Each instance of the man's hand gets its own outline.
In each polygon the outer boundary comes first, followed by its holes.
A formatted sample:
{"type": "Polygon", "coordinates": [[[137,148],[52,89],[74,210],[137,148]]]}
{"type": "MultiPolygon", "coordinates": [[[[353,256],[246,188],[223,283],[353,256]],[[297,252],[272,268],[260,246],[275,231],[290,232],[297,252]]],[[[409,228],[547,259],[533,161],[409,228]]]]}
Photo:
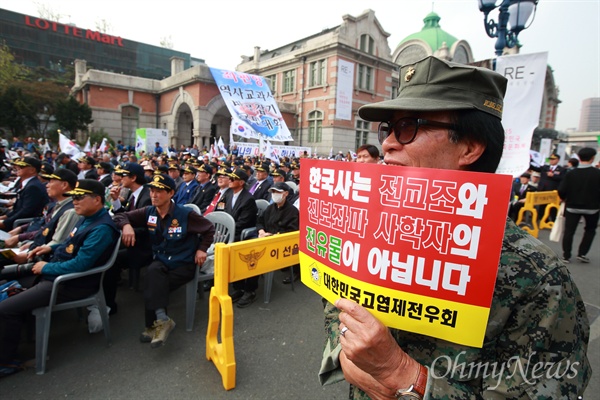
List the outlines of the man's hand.
{"type": "Polygon", "coordinates": [[[20,234],[22,229],[21,228],[19,225],[18,227],[17,227],[7,233],[10,234],[12,236],[14,236],[20,234]]]}
{"type": "Polygon", "coordinates": [[[199,250],[197,250],[195,256],[195,261],[196,265],[201,266],[205,262],[207,257],[207,253],[203,251],[199,250]]]}
{"type": "Polygon", "coordinates": [[[18,239],[18,235],[14,236],[12,236],[5,240],[5,247],[10,248],[16,247],[19,241],[18,239]]]}
{"type": "Polygon", "coordinates": [[[33,267],[32,272],[37,275],[41,275],[43,267],[48,263],[44,261],[38,261],[40,262],[35,263],[33,267]]]}
{"type": "Polygon", "coordinates": [[[110,195],[112,200],[114,201],[118,199],[119,197],[120,190],[121,188],[117,186],[113,186],[110,190],[110,195]]]}
{"type": "Polygon", "coordinates": [[[347,299],[339,299],[335,304],[339,310],[340,328],[348,327],[344,335],[340,336],[342,351],[340,358],[341,365],[346,379],[353,382],[373,398],[392,398],[398,388],[408,387],[415,382],[418,372],[418,363],[404,352],[398,345],[390,333],[389,329],[385,326],[364,308],[354,302],[347,299]]]}
{"type": "Polygon", "coordinates": [[[28,253],[28,259],[31,259],[35,257],[35,256],[47,254],[51,253],[52,250],[50,246],[44,245],[36,248],[32,250],[28,253]]]}
{"type": "Polygon", "coordinates": [[[130,224],[127,224],[123,226],[122,231],[122,242],[126,247],[130,247],[135,245],[135,232],[133,228],[130,224]]]}
{"type": "Polygon", "coordinates": [[[260,230],[259,230],[258,234],[258,238],[261,238],[271,236],[274,234],[266,232],[262,229],[260,230]]]}

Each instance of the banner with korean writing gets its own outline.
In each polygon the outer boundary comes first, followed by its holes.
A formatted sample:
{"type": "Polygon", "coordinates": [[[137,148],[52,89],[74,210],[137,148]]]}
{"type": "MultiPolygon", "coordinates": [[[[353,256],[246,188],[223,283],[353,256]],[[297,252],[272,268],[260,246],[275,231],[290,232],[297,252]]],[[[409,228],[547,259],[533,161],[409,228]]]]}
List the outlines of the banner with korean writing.
{"type": "Polygon", "coordinates": [[[247,138],[257,139],[262,135],[276,141],[293,141],[291,134],[282,116],[268,85],[263,77],[239,72],[209,68],[232,117],[230,133],[247,138]]]}
{"type": "Polygon", "coordinates": [[[302,163],[300,202],[303,211],[300,223],[300,255],[303,283],[331,302],[341,297],[352,299],[369,310],[387,326],[431,336],[475,347],[482,347],[497,272],[512,180],[511,176],[491,174],[305,159],[302,163]]]}
{"type": "MultiPolygon", "coordinates": [[[[276,153],[278,157],[289,157],[291,158],[304,156],[305,151],[308,156],[311,156],[311,147],[295,146],[291,146],[277,145],[271,144],[272,147],[276,153]]],[[[238,157],[244,157],[248,156],[253,157],[257,157],[261,155],[261,151],[259,143],[237,142],[232,142],[237,146],[238,152],[238,157]]]]}
{"type": "Polygon", "coordinates": [[[339,59],[338,62],[338,75],[336,98],[336,111],[335,118],[342,120],[352,120],[352,104],[354,84],[354,63],[339,59]]]}
{"type": "Polygon", "coordinates": [[[496,172],[502,174],[510,174],[515,177],[519,177],[522,173],[529,169],[529,152],[534,130],[539,124],[547,67],[547,52],[542,53],[509,55],[498,57],[496,61],[496,71],[508,79],[506,94],[504,98],[504,106],[502,120],[502,124],[505,130],[505,136],[503,154],[496,172]]]}

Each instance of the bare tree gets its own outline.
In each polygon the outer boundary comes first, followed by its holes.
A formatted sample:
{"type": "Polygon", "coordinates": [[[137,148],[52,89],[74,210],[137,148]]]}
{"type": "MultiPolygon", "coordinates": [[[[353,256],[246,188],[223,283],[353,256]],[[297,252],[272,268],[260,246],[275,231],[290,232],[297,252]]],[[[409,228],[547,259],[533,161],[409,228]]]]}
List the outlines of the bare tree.
{"type": "Polygon", "coordinates": [[[103,33],[109,33],[112,31],[113,27],[108,21],[104,19],[99,19],[101,20],[96,20],[95,24],[96,26],[96,30],[103,33]]]}
{"type": "Polygon", "coordinates": [[[164,48],[171,49],[173,49],[174,45],[172,39],[172,38],[169,34],[168,38],[167,36],[163,36],[160,41],[160,46],[164,48]]]}
{"type": "Polygon", "coordinates": [[[39,17],[47,20],[59,22],[65,15],[61,14],[50,7],[49,5],[37,2],[33,2],[36,6],[39,17]]]}

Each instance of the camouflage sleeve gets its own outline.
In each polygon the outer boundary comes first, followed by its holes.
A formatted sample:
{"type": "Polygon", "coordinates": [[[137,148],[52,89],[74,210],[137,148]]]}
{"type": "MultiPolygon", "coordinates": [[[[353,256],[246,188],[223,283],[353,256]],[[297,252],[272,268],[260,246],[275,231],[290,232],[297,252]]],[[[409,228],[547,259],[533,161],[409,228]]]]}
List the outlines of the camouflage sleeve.
{"type": "Polygon", "coordinates": [[[341,351],[341,345],[339,341],[339,310],[331,303],[323,299],[324,305],[325,327],[325,339],[324,348],[321,366],[319,372],[319,379],[322,385],[327,385],[345,380],[339,361],[339,355],[341,351]]]}
{"type": "Polygon", "coordinates": [[[575,398],[582,394],[590,378],[591,370],[586,354],[589,337],[589,326],[583,301],[566,268],[551,250],[540,242],[510,223],[507,229],[483,349],[461,348],[448,343],[445,350],[438,345],[434,350],[433,371],[434,376],[428,389],[432,399],[544,399],[575,398]]]}

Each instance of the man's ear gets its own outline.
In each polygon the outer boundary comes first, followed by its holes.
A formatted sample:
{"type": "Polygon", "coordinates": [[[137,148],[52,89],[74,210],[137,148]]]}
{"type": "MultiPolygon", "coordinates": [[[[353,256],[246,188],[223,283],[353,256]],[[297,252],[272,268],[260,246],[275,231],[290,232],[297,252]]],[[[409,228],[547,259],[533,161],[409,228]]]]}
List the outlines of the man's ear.
{"type": "Polygon", "coordinates": [[[461,169],[465,168],[475,163],[482,155],[486,148],[486,145],[480,142],[469,141],[462,143],[463,150],[459,160],[459,165],[461,169]]]}

